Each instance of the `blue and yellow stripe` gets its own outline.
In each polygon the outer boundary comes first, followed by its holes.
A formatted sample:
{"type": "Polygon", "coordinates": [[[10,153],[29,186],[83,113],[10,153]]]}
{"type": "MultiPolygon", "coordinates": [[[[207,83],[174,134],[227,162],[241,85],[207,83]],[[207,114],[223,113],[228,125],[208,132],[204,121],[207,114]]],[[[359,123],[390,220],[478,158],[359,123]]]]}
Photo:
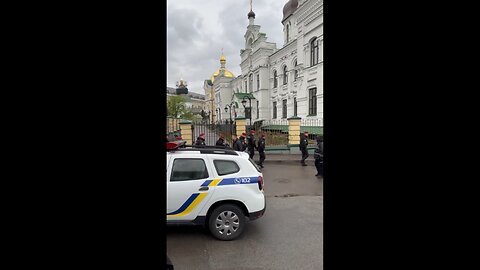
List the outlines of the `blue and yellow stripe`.
{"type": "Polygon", "coordinates": [[[210,180],[206,180],[201,186],[217,186],[222,180],[221,178],[217,178],[217,179],[210,180]]]}
{"type": "MultiPolygon", "coordinates": [[[[194,193],[184,202],[180,208],[173,212],[167,213],[167,217],[178,217],[187,215],[207,196],[208,192],[204,192],[202,193],[194,193]]],[[[243,184],[253,184],[258,182],[258,177],[249,177],[250,181],[249,183],[239,183],[235,181],[236,178],[223,178],[225,179],[219,178],[210,180],[206,180],[201,186],[207,186],[209,187],[226,185],[243,184]]]]}
{"type": "Polygon", "coordinates": [[[178,217],[188,215],[204,198],[208,193],[206,192],[204,193],[195,193],[191,195],[181,207],[177,210],[173,212],[169,213],[167,213],[168,216],[173,217],[178,217]]]}

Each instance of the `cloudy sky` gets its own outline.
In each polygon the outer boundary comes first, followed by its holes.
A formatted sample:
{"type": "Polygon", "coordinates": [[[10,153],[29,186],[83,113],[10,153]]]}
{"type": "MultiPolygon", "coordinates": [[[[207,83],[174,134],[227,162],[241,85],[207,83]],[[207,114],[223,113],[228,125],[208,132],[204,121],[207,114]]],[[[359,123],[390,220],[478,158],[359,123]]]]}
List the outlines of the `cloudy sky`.
{"type": "MultiPolygon", "coordinates": [[[[203,94],[203,82],[211,76],[220,66],[219,59],[222,47],[227,61],[226,66],[237,77],[240,73],[240,50],[244,48],[244,36],[248,22],[247,15],[250,9],[250,0],[167,0],[167,87],[175,87],[176,82],[182,77],[188,84],[189,91],[203,94]]],[[[253,10],[256,15],[255,24],[261,26],[260,32],[266,33],[267,41],[277,43],[277,48],[283,47],[283,26],[281,22],[283,15],[283,7],[287,0],[253,0],[253,10]]]]}

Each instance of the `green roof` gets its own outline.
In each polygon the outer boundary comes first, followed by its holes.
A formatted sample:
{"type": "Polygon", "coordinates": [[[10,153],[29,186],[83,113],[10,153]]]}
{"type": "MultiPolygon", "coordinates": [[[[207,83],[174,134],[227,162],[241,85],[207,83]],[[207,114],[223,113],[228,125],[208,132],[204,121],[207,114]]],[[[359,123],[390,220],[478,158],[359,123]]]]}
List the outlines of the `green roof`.
{"type": "MultiPolygon", "coordinates": [[[[303,133],[304,131],[308,131],[310,133],[308,134],[323,135],[323,127],[313,126],[301,126],[300,129],[301,129],[300,132],[303,133]]],[[[288,125],[270,125],[266,126],[262,126],[261,128],[265,130],[276,130],[284,132],[288,132],[288,125]]]]}
{"type": "Polygon", "coordinates": [[[234,95],[239,99],[248,98],[250,97],[251,99],[255,99],[252,93],[235,93],[234,95]]]}

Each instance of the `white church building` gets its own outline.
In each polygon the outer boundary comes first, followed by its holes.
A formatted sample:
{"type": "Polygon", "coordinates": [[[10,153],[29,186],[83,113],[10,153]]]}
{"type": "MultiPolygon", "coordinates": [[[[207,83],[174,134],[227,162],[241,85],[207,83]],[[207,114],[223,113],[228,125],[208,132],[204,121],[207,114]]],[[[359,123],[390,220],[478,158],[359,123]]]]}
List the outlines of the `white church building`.
{"type": "Polygon", "coordinates": [[[249,22],[244,35],[245,41],[244,48],[240,50],[241,62],[241,74],[236,76],[226,68],[226,60],[223,54],[220,58],[220,67],[204,84],[207,108],[211,113],[211,120],[225,122],[230,117],[225,108],[232,111],[232,116],[251,118],[252,124],[261,120],[286,123],[286,119],[294,116],[301,117],[303,121],[311,119],[323,126],[323,0],[290,0],[284,5],[282,22],[284,35],[284,45],[278,49],[276,43],[268,42],[266,34],[261,32],[261,25],[255,25],[255,14],[251,9],[247,16],[249,22]],[[241,100],[245,100],[246,112],[241,100]],[[251,103],[251,115],[247,114],[251,103]]]}

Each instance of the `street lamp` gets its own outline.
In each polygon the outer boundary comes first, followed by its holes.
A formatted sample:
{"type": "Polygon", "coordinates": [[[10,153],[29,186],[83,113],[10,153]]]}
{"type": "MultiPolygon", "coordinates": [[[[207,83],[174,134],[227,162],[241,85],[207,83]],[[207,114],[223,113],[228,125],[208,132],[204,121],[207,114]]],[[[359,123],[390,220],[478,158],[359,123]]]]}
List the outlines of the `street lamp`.
{"type": "MultiPolygon", "coordinates": [[[[230,110],[230,123],[229,121],[230,125],[230,134],[233,134],[233,128],[232,111],[232,106],[234,110],[235,108],[234,102],[230,102],[232,103],[226,105],[224,109],[225,109],[225,112],[227,112],[229,108],[230,110]]],[[[228,122],[228,121],[229,120],[225,121],[228,122]]]]}
{"type": "Polygon", "coordinates": [[[234,110],[235,108],[235,106],[233,102],[231,104],[227,104],[224,109],[225,109],[225,112],[228,112],[228,109],[230,109],[230,121],[231,125],[233,123],[232,118],[232,106],[234,110]]]}
{"type": "Polygon", "coordinates": [[[218,117],[217,122],[219,122],[220,124],[221,120],[221,109],[220,108],[216,108],[216,112],[218,113],[218,117]]]}
{"type": "Polygon", "coordinates": [[[211,111],[209,109],[207,113],[208,124],[212,123],[211,122],[211,117],[210,119],[211,115],[211,111]]]}
{"type": "Polygon", "coordinates": [[[246,99],[244,98],[247,98],[249,101],[249,107],[248,109],[250,122],[250,126],[252,125],[251,114],[251,99],[252,98],[248,97],[244,97],[241,102],[246,112],[246,99]]]}

